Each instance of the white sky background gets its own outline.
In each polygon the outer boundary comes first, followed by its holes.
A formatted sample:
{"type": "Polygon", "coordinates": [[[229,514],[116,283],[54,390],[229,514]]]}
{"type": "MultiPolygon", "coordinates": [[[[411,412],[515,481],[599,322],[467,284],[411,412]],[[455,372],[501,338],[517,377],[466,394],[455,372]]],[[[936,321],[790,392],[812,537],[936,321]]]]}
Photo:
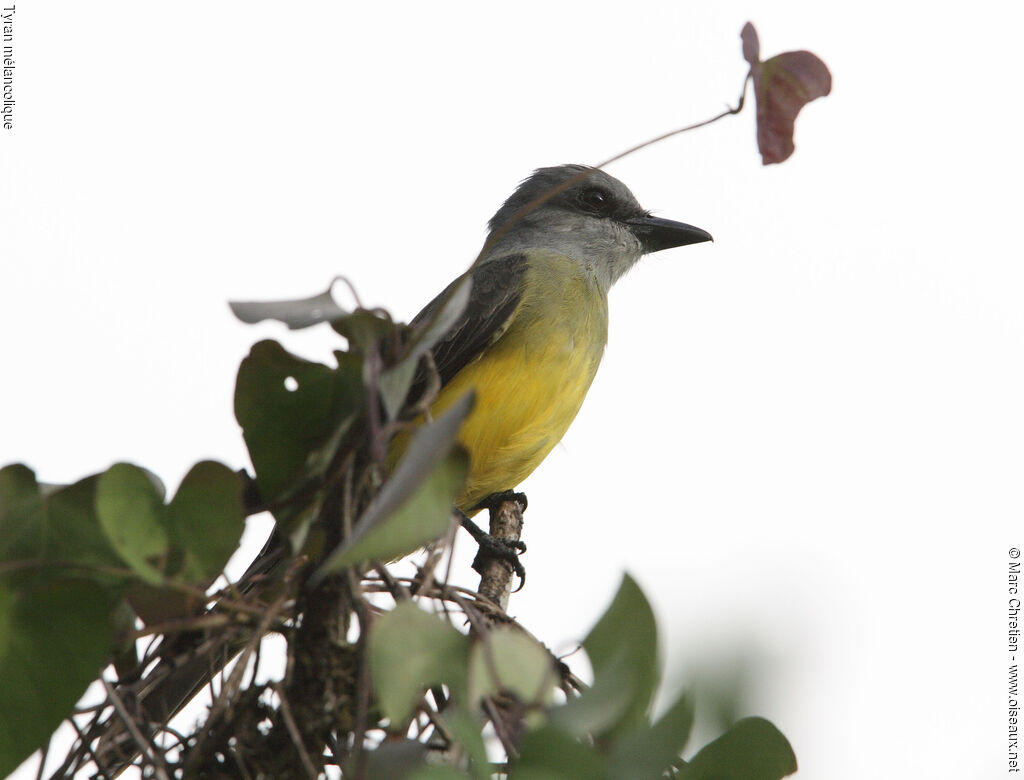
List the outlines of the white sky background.
{"type": "MultiPolygon", "coordinates": [[[[15,130],[0,132],[0,323],[5,376],[0,394],[0,463],[26,461],[45,482],[71,481],[125,459],[155,470],[172,490],[194,461],[212,456],[238,468],[249,463],[230,407],[236,366],[256,339],[276,337],[294,351],[326,361],[336,336],[235,322],[225,301],[305,297],[344,273],[366,301],[407,319],[473,260],[492,212],[532,168],[566,162],[593,163],[660,132],[711,116],[736,99],[744,72],[738,31],[749,17],[760,30],[763,56],[808,47],[829,63],[834,94],[804,109],[791,161],[764,169],[756,152],[753,111],[641,152],[611,167],[648,209],[710,230],[717,242],[647,257],[612,293],[610,345],[597,382],[563,446],[525,483],[529,581],[510,609],[547,644],[566,650],[607,606],[624,570],[638,578],[660,617],[668,679],[681,681],[696,667],[750,663],[746,710],[770,718],[794,744],[804,778],[995,778],[1007,769],[1007,550],[1022,543],[1024,413],[1019,66],[1020,5],[990,0],[928,12],[925,5],[702,2],[431,4],[132,3],[17,3],[15,130]]],[[[455,580],[473,586],[465,537],[455,580]]]]}

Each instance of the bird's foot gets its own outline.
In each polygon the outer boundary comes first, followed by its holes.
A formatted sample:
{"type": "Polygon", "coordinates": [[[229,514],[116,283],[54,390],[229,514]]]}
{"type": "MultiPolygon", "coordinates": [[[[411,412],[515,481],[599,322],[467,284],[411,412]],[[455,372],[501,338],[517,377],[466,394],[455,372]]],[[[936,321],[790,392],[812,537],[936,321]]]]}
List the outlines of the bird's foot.
{"type": "Polygon", "coordinates": [[[485,531],[481,528],[467,516],[463,514],[461,518],[461,523],[478,544],[479,549],[471,567],[481,575],[485,573],[487,560],[498,560],[507,562],[520,580],[519,590],[525,583],[525,569],[520,561],[518,556],[526,551],[526,544],[522,541],[497,537],[485,531]]]}

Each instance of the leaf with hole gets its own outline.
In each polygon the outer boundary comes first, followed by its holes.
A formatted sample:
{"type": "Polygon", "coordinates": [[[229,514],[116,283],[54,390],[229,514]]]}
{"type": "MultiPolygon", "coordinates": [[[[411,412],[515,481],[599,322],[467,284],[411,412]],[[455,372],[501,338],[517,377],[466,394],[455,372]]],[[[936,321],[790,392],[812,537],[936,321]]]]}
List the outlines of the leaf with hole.
{"type": "Polygon", "coordinates": [[[363,411],[364,397],[360,359],[346,353],[336,369],[292,355],[276,342],[267,340],[255,344],[239,368],[235,394],[235,413],[255,468],[258,487],[264,501],[271,503],[293,492],[306,482],[321,477],[332,460],[344,432],[363,411]]]}

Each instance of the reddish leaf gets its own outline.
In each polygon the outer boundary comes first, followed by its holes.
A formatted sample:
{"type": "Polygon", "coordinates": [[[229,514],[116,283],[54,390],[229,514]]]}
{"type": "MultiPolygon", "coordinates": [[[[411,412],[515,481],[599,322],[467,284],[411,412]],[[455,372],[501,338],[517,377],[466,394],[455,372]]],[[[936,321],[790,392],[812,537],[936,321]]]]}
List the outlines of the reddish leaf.
{"type": "Polygon", "coordinates": [[[753,25],[748,21],[741,31],[742,49],[744,58],[752,67],[758,67],[760,60],[760,48],[758,35],[753,25]]]}
{"type": "Polygon", "coordinates": [[[831,74],[823,62],[815,55],[807,51],[785,52],[762,62],[759,59],[759,42],[755,28],[748,21],[741,33],[744,58],[752,65],[750,71],[757,107],[757,133],[759,150],[765,165],[782,162],[792,155],[795,147],[793,140],[795,119],[804,105],[815,99],[829,94],[831,90],[831,74]]]}

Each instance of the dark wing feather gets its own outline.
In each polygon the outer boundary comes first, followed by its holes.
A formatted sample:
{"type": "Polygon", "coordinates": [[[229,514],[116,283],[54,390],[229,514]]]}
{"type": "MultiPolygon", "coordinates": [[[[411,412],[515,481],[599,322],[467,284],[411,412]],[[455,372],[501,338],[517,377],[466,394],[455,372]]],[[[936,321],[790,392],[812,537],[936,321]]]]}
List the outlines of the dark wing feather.
{"type": "MultiPolygon", "coordinates": [[[[459,371],[474,360],[506,331],[521,300],[522,278],[526,271],[527,260],[524,254],[514,254],[484,263],[472,272],[470,296],[465,309],[457,321],[433,347],[433,357],[443,385],[447,384],[459,371]]],[[[410,323],[415,327],[430,318],[439,306],[453,284],[429,303],[410,323]]],[[[418,372],[410,392],[410,398],[418,398],[426,382],[426,376],[422,368],[418,372]]]]}

